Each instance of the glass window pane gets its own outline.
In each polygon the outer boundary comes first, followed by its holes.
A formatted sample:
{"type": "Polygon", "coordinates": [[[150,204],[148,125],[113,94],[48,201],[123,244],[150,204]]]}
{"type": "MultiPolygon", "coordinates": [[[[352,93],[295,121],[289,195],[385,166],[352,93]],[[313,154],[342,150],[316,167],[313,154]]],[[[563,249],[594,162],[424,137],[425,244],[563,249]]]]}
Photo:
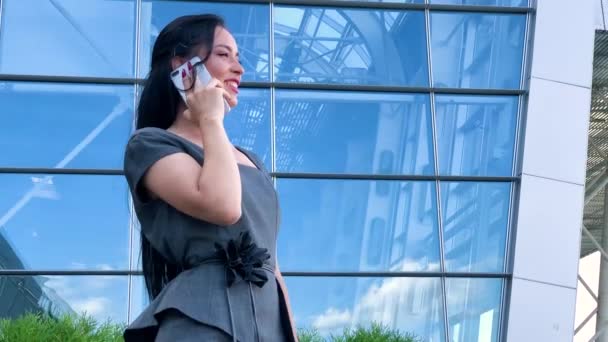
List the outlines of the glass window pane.
{"type": "Polygon", "coordinates": [[[526,15],[496,14],[431,12],[431,47],[433,71],[434,87],[472,88],[496,88],[519,89],[522,70],[522,63],[526,15]]]}
{"type": "Polygon", "coordinates": [[[2,192],[0,199],[0,242],[7,248],[0,248],[1,262],[0,268],[9,269],[95,269],[99,270],[128,269],[129,214],[127,185],[122,176],[60,175],[50,176],[46,175],[4,174],[0,178],[0,188],[2,192]]]}
{"type": "Polygon", "coordinates": [[[280,82],[335,83],[346,84],[428,86],[428,76],[424,11],[400,11],[349,9],[339,9],[315,7],[302,7],[274,6],[275,53],[275,80],[280,82]]]}
{"type": "MultiPolygon", "coordinates": [[[[398,3],[411,4],[409,3],[418,4],[424,4],[426,0],[358,0],[358,2],[363,2],[382,3],[398,3]]],[[[342,1],[347,1],[351,2],[351,0],[339,0],[342,1]]]]}
{"type": "Polygon", "coordinates": [[[0,318],[16,318],[28,312],[51,312],[58,315],[67,314],[87,314],[101,323],[109,320],[113,323],[122,324],[126,322],[127,314],[127,276],[1,276],[0,281],[0,318]]]}
{"type": "Polygon", "coordinates": [[[288,271],[371,271],[378,270],[395,271],[439,271],[439,246],[435,182],[368,181],[358,180],[329,180],[279,179],[277,183],[282,209],[282,223],[279,237],[278,254],[282,270],[288,271]]]}
{"type": "Polygon", "coordinates": [[[211,13],[219,15],[224,18],[226,26],[236,39],[240,54],[240,60],[245,70],[242,81],[269,81],[269,64],[269,6],[265,4],[245,4],[179,1],[169,1],[143,0],[142,6],[141,29],[141,42],[140,73],[141,77],[145,77],[150,69],[150,59],[154,43],[158,35],[164,27],[179,16],[196,14],[211,13]]]}
{"type": "Polygon", "coordinates": [[[111,169],[122,169],[124,148],[132,127],[133,115],[133,86],[90,85],[82,84],[32,83],[26,82],[0,82],[0,114],[4,119],[0,129],[0,150],[2,154],[0,161],[0,167],[90,168],[111,169]]]}
{"type": "Polygon", "coordinates": [[[444,175],[491,176],[511,176],[514,154],[516,125],[517,121],[518,97],[514,96],[479,96],[437,95],[435,99],[436,103],[436,120],[439,160],[439,174],[444,175]]]}
{"type": "Polygon", "coordinates": [[[263,89],[241,89],[238,96],[238,105],[226,115],[224,123],[229,137],[233,144],[243,147],[256,153],[263,161],[269,171],[271,167],[271,141],[270,106],[270,91],[263,89]]]}
{"type": "Polygon", "coordinates": [[[134,77],[135,26],[135,1],[89,0],[90,1],[72,0],[40,1],[36,0],[4,0],[3,7],[0,46],[0,73],[38,75],[92,76],[103,77],[134,77]]]}
{"type": "Polygon", "coordinates": [[[448,272],[504,272],[505,244],[509,221],[509,210],[511,183],[471,182],[442,182],[441,189],[442,213],[444,232],[445,265],[448,272]]]}
{"type": "Polygon", "coordinates": [[[129,323],[133,322],[141,313],[148,306],[149,302],[148,296],[146,290],[144,276],[132,276],[131,283],[131,290],[129,318],[129,323]]]}
{"type": "Polygon", "coordinates": [[[528,0],[429,0],[431,4],[444,4],[467,5],[495,6],[518,7],[528,7],[528,0]]]}
{"type": "Polygon", "coordinates": [[[348,173],[383,174],[434,174],[434,168],[429,95],[346,92],[321,92],[290,90],[278,90],[276,94],[276,107],[277,171],[285,172],[348,173]]]}
{"type": "Polygon", "coordinates": [[[411,334],[418,337],[420,341],[445,341],[441,284],[440,278],[355,278],[285,277],[296,323],[298,329],[315,330],[320,336],[328,337],[332,334],[340,336],[345,328],[354,328],[358,325],[368,326],[372,323],[377,323],[392,329],[396,329],[403,334],[411,334]]]}
{"type": "Polygon", "coordinates": [[[473,341],[480,341],[495,342],[499,341],[499,329],[501,313],[501,302],[503,281],[500,279],[472,279],[448,278],[446,281],[447,297],[448,317],[450,337],[450,342],[473,341]]]}

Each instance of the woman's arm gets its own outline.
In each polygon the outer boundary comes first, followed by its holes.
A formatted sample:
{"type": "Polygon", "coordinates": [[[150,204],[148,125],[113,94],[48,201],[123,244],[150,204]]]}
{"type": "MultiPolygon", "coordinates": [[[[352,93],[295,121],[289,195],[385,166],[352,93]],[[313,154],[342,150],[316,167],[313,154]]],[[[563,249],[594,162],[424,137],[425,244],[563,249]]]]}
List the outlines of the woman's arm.
{"type": "Polygon", "coordinates": [[[222,120],[203,120],[199,124],[203,139],[202,143],[205,149],[205,160],[202,167],[199,163],[186,153],[177,153],[166,156],[152,165],[143,178],[143,184],[152,197],[160,198],[178,210],[196,218],[220,225],[230,225],[238,221],[241,216],[241,183],[236,158],[233,152],[233,148],[227,137],[222,120]]]}

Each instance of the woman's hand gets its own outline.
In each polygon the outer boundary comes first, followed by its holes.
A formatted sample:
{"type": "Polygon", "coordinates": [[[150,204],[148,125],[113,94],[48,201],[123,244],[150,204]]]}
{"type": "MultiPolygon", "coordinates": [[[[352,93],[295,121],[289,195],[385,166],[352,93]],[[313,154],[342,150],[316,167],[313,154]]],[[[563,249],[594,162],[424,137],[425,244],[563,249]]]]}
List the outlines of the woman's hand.
{"type": "Polygon", "coordinates": [[[225,113],[224,102],[233,103],[232,95],[224,88],[222,82],[213,77],[210,82],[204,86],[197,82],[192,86],[192,81],[191,77],[183,75],[183,83],[186,89],[191,89],[186,92],[186,97],[188,108],[184,113],[185,117],[199,125],[205,125],[209,123],[214,123],[223,122],[225,113]]]}

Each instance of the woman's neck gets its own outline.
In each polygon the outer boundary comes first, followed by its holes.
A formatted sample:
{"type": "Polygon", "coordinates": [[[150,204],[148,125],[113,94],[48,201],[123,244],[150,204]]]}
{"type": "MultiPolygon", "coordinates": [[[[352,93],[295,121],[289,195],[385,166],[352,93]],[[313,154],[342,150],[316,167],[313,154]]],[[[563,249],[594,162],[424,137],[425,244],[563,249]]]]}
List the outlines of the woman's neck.
{"type": "Polygon", "coordinates": [[[183,110],[180,110],[174,122],[167,130],[171,132],[179,135],[183,137],[200,146],[202,146],[202,135],[201,131],[198,126],[188,119],[183,115],[183,110]]]}

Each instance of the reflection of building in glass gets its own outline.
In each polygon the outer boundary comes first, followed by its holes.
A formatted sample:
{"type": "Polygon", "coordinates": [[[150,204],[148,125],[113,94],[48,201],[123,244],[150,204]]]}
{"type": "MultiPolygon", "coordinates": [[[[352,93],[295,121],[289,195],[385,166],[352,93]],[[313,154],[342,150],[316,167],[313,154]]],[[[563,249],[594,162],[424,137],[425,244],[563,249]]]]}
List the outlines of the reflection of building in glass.
{"type": "MultiPolygon", "coordinates": [[[[57,316],[68,313],[74,313],[70,306],[57,295],[54,290],[45,286],[45,278],[40,276],[5,276],[0,278],[0,317],[5,318],[15,318],[29,312],[34,313],[42,312],[57,316]]],[[[4,233],[0,230],[0,269],[21,270],[25,269],[23,264],[14,248],[6,238],[4,233]]]]}
{"type": "MultiPolygon", "coordinates": [[[[4,294],[20,294],[12,308],[68,308],[46,285],[51,286],[78,311],[95,308],[97,314],[131,322],[143,308],[142,279],[129,272],[138,272],[137,224],[128,207],[127,189],[121,175],[122,148],[131,129],[138,91],[149,67],[151,47],[163,26],[182,14],[212,12],[222,15],[238,42],[245,73],[238,105],[225,120],[231,141],[259,154],[274,174],[283,209],[279,251],[282,270],[303,272],[287,279],[298,325],[318,327],[325,333],[375,321],[421,336],[424,341],[569,341],[577,263],[583,176],[591,34],[571,22],[588,22],[587,5],[564,1],[484,0],[333,1],[326,7],[315,1],[192,1],[132,0],[48,1],[34,7],[24,0],[3,0],[0,10],[0,116],[0,147],[9,146],[0,158],[0,209],[9,213],[38,178],[37,195],[54,200],[23,205],[18,218],[36,219],[38,225],[54,233],[57,222],[69,221],[69,229],[58,231],[50,246],[71,251],[70,259],[51,260],[50,264],[130,273],[110,279],[68,276],[66,282],[91,285],[85,291],[71,296],[72,287],[38,277],[1,277],[4,294]],[[34,50],[45,56],[45,64],[29,53],[34,50]],[[56,193],[43,184],[52,176],[56,193]],[[104,196],[94,196],[92,189],[100,189],[104,196]]],[[[602,225],[602,182],[606,159],[592,143],[592,194],[590,230],[598,240],[602,225]]],[[[8,237],[16,244],[0,253],[26,254],[25,260],[36,260],[34,243],[13,233],[27,231],[18,226],[8,237]]],[[[598,247],[585,237],[583,255],[598,247]]],[[[23,264],[6,262],[4,268],[23,269],[23,264]]],[[[603,125],[600,109],[593,125],[603,125]]]]}

